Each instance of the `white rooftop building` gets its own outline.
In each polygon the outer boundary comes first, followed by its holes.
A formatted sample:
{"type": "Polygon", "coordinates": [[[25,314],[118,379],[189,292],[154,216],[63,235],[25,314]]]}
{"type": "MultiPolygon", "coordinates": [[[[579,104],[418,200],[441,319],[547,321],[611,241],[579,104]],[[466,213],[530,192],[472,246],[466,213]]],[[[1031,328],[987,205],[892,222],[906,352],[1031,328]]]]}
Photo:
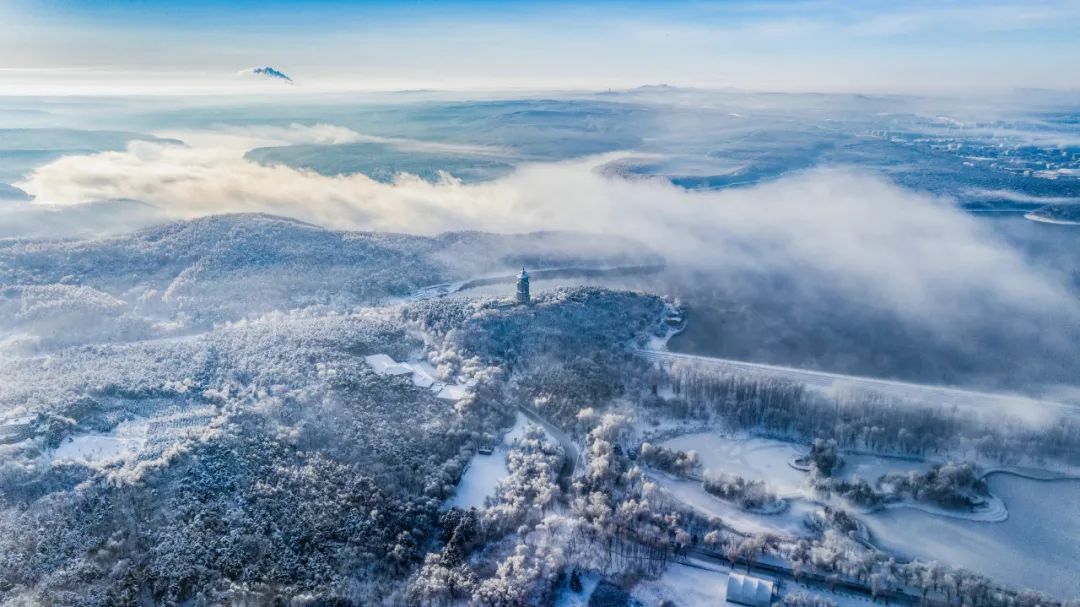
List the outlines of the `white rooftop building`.
{"type": "Polygon", "coordinates": [[[375,355],[366,356],[365,360],[370,367],[379,375],[400,375],[414,372],[408,365],[395,362],[391,357],[385,354],[373,354],[375,355]]]}
{"type": "Polygon", "coordinates": [[[772,603],[774,588],[774,582],[767,580],[747,575],[732,572],[728,575],[726,591],[726,602],[753,607],[769,607],[772,603]]]}

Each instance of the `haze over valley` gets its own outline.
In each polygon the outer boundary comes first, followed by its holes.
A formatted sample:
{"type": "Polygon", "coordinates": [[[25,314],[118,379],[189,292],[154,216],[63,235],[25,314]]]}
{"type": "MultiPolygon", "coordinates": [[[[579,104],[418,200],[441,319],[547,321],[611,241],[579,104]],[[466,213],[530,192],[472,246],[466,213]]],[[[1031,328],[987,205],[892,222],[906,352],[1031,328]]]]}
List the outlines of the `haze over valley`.
{"type": "Polygon", "coordinates": [[[887,6],[824,2],[816,12],[797,2],[680,5],[682,10],[586,3],[554,8],[514,2],[506,6],[271,2],[247,12],[218,1],[177,5],[51,1],[0,8],[0,29],[0,296],[0,605],[35,605],[551,605],[1075,607],[1080,599],[1080,107],[1074,76],[1047,70],[1078,55],[1070,30],[1080,13],[1068,2],[887,6]],[[787,67],[797,57],[832,67],[816,79],[787,67]],[[158,53],[150,35],[187,52],[183,57],[158,53]],[[1018,67],[1033,49],[1046,50],[1048,63],[1018,67]]]}

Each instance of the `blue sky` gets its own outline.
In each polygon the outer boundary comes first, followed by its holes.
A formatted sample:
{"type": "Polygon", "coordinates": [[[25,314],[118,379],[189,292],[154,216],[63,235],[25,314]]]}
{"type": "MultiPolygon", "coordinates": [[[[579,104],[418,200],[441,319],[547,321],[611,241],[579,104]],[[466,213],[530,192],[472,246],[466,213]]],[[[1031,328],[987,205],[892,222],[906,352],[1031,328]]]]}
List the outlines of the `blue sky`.
{"type": "Polygon", "coordinates": [[[267,64],[291,74],[300,90],[431,88],[490,89],[509,88],[608,88],[654,83],[767,90],[892,92],[966,92],[1024,87],[1079,89],[1080,77],[1074,68],[1080,55],[1080,0],[1009,2],[899,2],[821,0],[621,2],[597,0],[582,2],[482,2],[415,0],[410,2],[262,0],[169,2],[144,0],[10,0],[0,4],[0,84],[10,91],[223,90],[247,85],[235,81],[238,70],[267,64]]]}

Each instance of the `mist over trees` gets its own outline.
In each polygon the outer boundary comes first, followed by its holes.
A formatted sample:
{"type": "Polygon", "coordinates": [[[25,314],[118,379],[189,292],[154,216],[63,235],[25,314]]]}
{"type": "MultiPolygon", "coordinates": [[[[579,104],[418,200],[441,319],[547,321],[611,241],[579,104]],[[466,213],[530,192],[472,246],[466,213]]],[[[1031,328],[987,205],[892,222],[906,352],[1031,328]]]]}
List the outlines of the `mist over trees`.
{"type": "Polygon", "coordinates": [[[809,391],[803,385],[774,378],[718,371],[690,361],[679,361],[651,381],[671,383],[676,396],[667,400],[645,395],[643,405],[657,407],[678,417],[717,420],[723,427],[798,438],[808,442],[823,437],[833,440],[841,447],[880,452],[918,455],[947,454],[956,457],[974,457],[1006,463],[1049,460],[1077,463],[1080,450],[1080,426],[1072,416],[1048,414],[1051,418],[1034,422],[994,410],[981,411],[970,407],[949,408],[907,401],[868,391],[848,391],[830,396],[809,391]]]}

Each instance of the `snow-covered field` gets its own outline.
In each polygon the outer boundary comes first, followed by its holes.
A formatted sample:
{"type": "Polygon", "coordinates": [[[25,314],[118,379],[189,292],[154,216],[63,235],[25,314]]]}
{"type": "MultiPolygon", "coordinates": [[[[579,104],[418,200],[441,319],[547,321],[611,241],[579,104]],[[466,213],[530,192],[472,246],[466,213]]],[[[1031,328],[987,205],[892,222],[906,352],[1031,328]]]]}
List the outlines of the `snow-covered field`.
{"type": "Polygon", "coordinates": [[[910,458],[897,458],[866,454],[856,454],[844,453],[843,458],[843,465],[835,474],[840,477],[849,479],[856,476],[872,481],[886,474],[912,472],[910,471],[926,472],[933,466],[935,462],[910,458]]]}
{"type": "Polygon", "coordinates": [[[569,575],[564,583],[562,583],[557,593],[554,603],[555,607],[587,607],[592,593],[598,584],[601,578],[598,573],[581,573],[582,592],[574,592],[569,587],[569,575]]]}
{"type": "Polygon", "coordinates": [[[60,444],[49,456],[52,461],[71,461],[88,464],[102,464],[135,456],[139,453],[146,439],[135,437],[127,437],[111,435],[80,435],[69,438],[60,444]]]}
{"type": "Polygon", "coordinates": [[[801,592],[807,595],[820,597],[831,600],[836,603],[837,607],[865,607],[881,605],[882,603],[876,602],[869,598],[864,596],[842,591],[831,591],[818,587],[809,587],[792,582],[787,582],[784,586],[782,596],[801,592]]]}
{"type": "Polygon", "coordinates": [[[506,460],[509,446],[524,433],[529,422],[522,413],[518,413],[514,424],[504,437],[502,443],[496,446],[493,453],[489,455],[477,454],[473,456],[467,469],[458,483],[456,492],[444,505],[444,510],[455,507],[463,509],[484,507],[487,498],[494,496],[498,483],[509,474],[506,460]]]}
{"type": "Polygon", "coordinates": [[[728,570],[698,561],[691,561],[692,564],[673,563],[660,577],[654,580],[642,580],[633,589],[631,594],[645,605],[660,605],[662,601],[669,600],[678,605],[725,605],[727,577],[728,570]]]}
{"type": "MultiPolygon", "coordinates": [[[[779,495],[794,503],[800,498],[813,497],[810,492],[807,473],[792,467],[789,463],[792,456],[805,454],[806,448],[796,444],[768,438],[727,436],[709,432],[701,432],[683,435],[664,442],[664,446],[685,451],[694,450],[698,452],[705,470],[713,470],[736,474],[750,480],[763,480],[779,495]]],[[[935,465],[934,461],[862,453],[858,454],[844,453],[843,458],[844,464],[837,473],[838,477],[850,479],[857,476],[872,482],[883,475],[892,473],[925,472],[935,465]]],[[[927,504],[904,502],[890,504],[888,508],[908,508],[921,510],[932,514],[988,522],[1004,520],[1008,516],[1006,504],[998,499],[991,499],[989,509],[971,514],[940,509],[927,504]]]]}
{"type": "Polygon", "coordinates": [[[788,508],[779,514],[759,514],[743,510],[734,504],[716,497],[706,492],[699,481],[679,479],[663,473],[657,473],[649,476],[677,500],[707,515],[720,517],[726,524],[739,531],[747,533],[769,533],[787,536],[810,535],[803,522],[806,515],[814,511],[817,507],[808,502],[800,500],[789,500],[788,508]]]}
{"type": "Polygon", "coordinates": [[[805,449],[791,443],[766,438],[725,436],[712,432],[703,432],[678,436],[662,443],[665,447],[687,451],[698,451],[704,469],[735,474],[748,479],[758,479],[767,481],[771,488],[781,496],[804,494],[807,476],[804,472],[792,468],[787,462],[791,457],[805,453],[805,449]]]}
{"type": "MultiPolygon", "coordinates": [[[[977,520],[959,513],[942,513],[922,504],[902,503],[875,513],[858,515],[868,527],[876,544],[904,555],[967,568],[1017,586],[1037,588],[1065,597],[1080,596],[1080,543],[1074,540],[1080,536],[1080,481],[1040,482],[993,472],[988,486],[1002,508],[977,520]],[[1045,572],[1069,570],[1048,580],[1045,572]]],[[[651,477],[677,499],[705,513],[718,516],[740,531],[782,533],[790,536],[808,533],[801,522],[816,506],[797,497],[807,495],[806,474],[790,467],[786,461],[791,455],[804,452],[800,446],[771,439],[734,437],[701,431],[664,441],[666,447],[698,451],[704,467],[768,482],[776,491],[789,497],[789,509],[779,515],[763,515],[746,512],[705,492],[700,483],[657,473],[651,477]]],[[[872,481],[883,474],[928,469],[934,462],[860,454],[845,454],[840,476],[849,477],[857,475],[872,481]]]]}
{"type": "Polygon", "coordinates": [[[942,517],[912,509],[891,509],[863,517],[878,544],[906,555],[943,562],[970,569],[1015,586],[1036,588],[1063,597],[1080,597],[1080,503],[1080,481],[1042,482],[995,474],[988,479],[991,492],[1004,500],[1011,512],[1007,521],[996,523],[986,523],[942,517]]]}
{"type": "MultiPolygon", "coordinates": [[[[729,569],[706,561],[692,560],[687,564],[674,563],[656,580],[641,580],[632,590],[632,596],[647,606],[660,605],[661,601],[668,600],[679,606],[715,605],[720,606],[733,604],[726,602],[726,586],[729,569]]],[[[800,592],[813,596],[820,596],[834,601],[838,607],[866,607],[877,604],[867,598],[841,592],[831,592],[818,588],[809,588],[789,581],[782,584],[780,594],[784,595],[800,592]]]]}
{"type": "Polygon", "coordinates": [[[186,435],[204,430],[218,413],[213,407],[196,406],[185,408],[170,408],[148,417],[140,417],[120,423],[109,433],[78,434],[68,437],[56,448],[43,454],[47,462],[76,462],[91,465],[105,465],[123,460],[133,462],[145,454],[160,449],[186,435]]]}

